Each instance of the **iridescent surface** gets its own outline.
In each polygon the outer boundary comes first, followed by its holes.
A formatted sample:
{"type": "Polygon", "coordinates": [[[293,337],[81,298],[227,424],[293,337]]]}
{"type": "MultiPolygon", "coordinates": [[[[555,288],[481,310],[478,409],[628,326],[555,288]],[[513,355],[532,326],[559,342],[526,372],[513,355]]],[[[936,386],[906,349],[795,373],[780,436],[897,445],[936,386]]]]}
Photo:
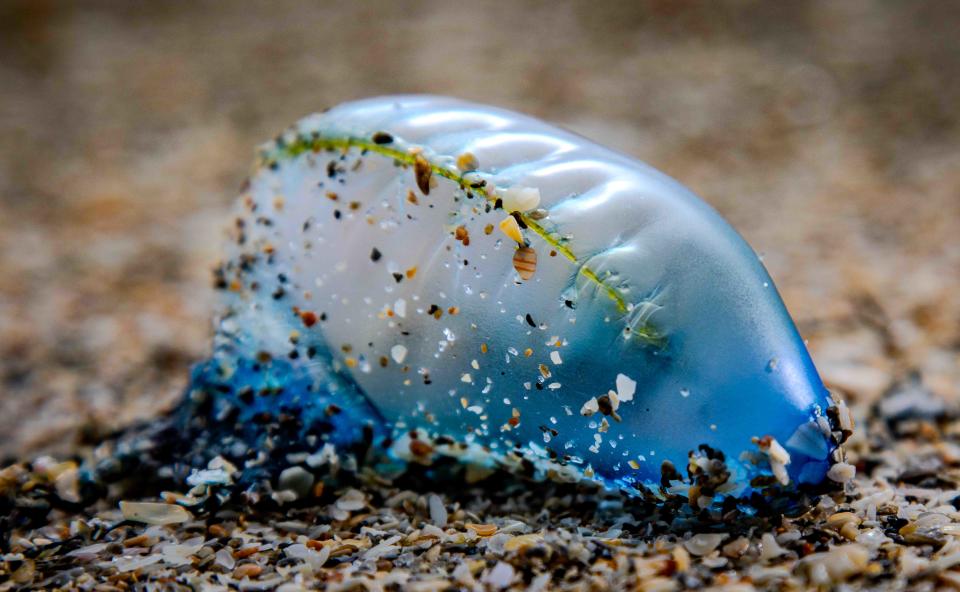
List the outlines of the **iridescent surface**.
{"type": "Polygon", "coordinates": [[[443,97],[381,97],[347,104],[303,120],[261,151],[261,163],[241,197],[232,253],[221,271],[221,285],[229,296],[218,336],[217,359],[229,366],[256,359],[282,359],[292,375],[342,386],[344,406],[359,392],[376,409],[368,416],[400,438],[411,429],[476,444],[502,459],[510,452],[571,468],[617,486],[659,483],[664,460],[685,468],[689,453],[702,445],[723,452],[734,477],[731,493],[744,492],[748,479],[771,468],[748,454],[775,439],[790,456],[780,480],[818,483],[824,479],[833,447],[825,414],[832,403],[770,279],[754,252],[712,209],[677,182],[646,165],[537,120],[506,111],[443,97]],[[536,255],[533,275],[524,280],[514,264],[518,240],[536,255]]]}

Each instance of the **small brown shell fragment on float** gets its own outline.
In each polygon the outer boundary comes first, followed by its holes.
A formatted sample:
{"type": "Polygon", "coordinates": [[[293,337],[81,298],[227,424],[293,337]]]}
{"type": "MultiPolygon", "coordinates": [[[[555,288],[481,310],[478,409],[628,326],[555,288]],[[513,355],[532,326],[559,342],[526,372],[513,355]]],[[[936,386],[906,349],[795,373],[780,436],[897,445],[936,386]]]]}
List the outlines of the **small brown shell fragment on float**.
{"type": "Polygon", "coordinates": [[[520,247],[515,252],[513,259],[513,266],[523,280],[528,280],[532,278],[536,270],[537,260],[537,256],[535,250],[529,247],[520,247]]]}
{"type": "Polygon", "coordinates": [[[432,171],[429,162],[420,154],[416,154],[414,161],[414,172],[417,185],[421,192],[425,195],[429,195],[431,184],[432,171]]]}

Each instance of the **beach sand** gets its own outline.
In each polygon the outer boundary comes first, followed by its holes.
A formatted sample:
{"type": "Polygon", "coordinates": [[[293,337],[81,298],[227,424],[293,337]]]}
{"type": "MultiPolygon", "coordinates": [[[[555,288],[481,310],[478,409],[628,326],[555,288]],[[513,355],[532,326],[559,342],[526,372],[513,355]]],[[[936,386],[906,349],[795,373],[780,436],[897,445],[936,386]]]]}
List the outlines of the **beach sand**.
{"type": "Polygon", "coordinates": [[[211,282],[230,206],[251,164],[254,147],[303,115],[352,98],[402,92],[450,94],[532,113],[638,157],[684,182],[722,213],[761,254],[828,385],[845,396],[859,424],[847,453],[858,474],[845,493],[826,498],[805,517],[750,529],[734,524],[716,536],[672,531],[612,493],[516,480],[460,486],[368,480],[320,496],[315,507],[282,513],[223,515],[166,526],[127,525],[101,533],[121,517],[112,503],[78,515],[54,511],[47,526],[12,533],[13,551],[0,562],[0,589],[22,586],[128,589],[143,581],[271,589],[279,585],[352,589],[544,586],[574,589],[789,588],[847,583],[853,588],[960,587],[960,415],[960,111],[960,6],[953,3],[823,2],[491,3],[222,4],[5,2],[0,8],[0,459],[6,464],[50,454],[65,460],[117,429],[155,416],[180,398],[190,366],[208,354],[215,300],[211,282]]]}

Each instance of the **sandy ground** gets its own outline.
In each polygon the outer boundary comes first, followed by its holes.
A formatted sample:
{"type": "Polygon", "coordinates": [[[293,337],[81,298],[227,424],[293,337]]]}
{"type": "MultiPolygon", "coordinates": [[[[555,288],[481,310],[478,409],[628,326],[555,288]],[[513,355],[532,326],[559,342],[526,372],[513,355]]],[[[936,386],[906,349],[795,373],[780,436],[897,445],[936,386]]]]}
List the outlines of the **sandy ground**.
{"type": "Polygon", "coordinates": [[[185,382],[185,367],[205,354],[213,304],[208,272],[217,260],[224,214],[251,161],[252,147],[306,113],[352,98],[396,92],[447,93],[530,112],[627,151],[682,180],[722,212],[762,255],[806,339],[826,380],[860,397],[876,397],[894,367],[919,368],[943,396],[960,397],[957,357],[960,329],[960,100],[960,9],[953,3],[798,2],[794,3],[551,3],[502,4],[354,3],[335,6],[251,2],[227,11],[210,4],[65,5],[34,1],[5,3],[0,10],[0,429],[0,455],[66,447],[82,428],[122,425],[171,403],[185,382]],[[873,330],[878,317],[888,320],[890,335],[873,330]]]}
{"type": "Polygon", "coordinates": [[[15,459],[46,452],[69,453],[77,444],[170,406],[185,384],[187,367],[207,352],[214,303],[209,271],[217,261],[225,214],[252,160],[253,147],[302,115],[351,98],[398,92],[447,93],[533,113],[635,155],[683,181],[724,214],[764,258],[826,381],[863,409],[895,379],[915,369],[938,398],[960,401],[960,43],[960,4],[949,2],[744,2],[294,3],[64,3],[30,0],[0,4],[0,435],[0,458],[15,459]]]}

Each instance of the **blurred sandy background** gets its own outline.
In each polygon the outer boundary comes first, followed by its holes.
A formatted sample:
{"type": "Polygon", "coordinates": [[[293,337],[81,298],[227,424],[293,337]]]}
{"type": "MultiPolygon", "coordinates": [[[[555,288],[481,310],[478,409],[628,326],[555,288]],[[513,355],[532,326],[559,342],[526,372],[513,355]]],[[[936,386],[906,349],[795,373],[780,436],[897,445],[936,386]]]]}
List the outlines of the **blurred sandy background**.
{"type": "Polygon", "coordinates": [[[763,1],[549,2],[259,2],[0,2],[0,460],[43,450],[68,450],[76,441],[151,415],[177,398],[191,364],[206,354],[213,304],[209,272],[217,258],[225,212],[250,165],[253,147],[304,114],[351,98],[398,92],[447,93],[533,113],[624,150],[681,179],[722,212],[761,252],[828,381],[861,402],[876,397],[896,375],[918,368],[934,392],[960,400],[960,2],[763,1]]]}

